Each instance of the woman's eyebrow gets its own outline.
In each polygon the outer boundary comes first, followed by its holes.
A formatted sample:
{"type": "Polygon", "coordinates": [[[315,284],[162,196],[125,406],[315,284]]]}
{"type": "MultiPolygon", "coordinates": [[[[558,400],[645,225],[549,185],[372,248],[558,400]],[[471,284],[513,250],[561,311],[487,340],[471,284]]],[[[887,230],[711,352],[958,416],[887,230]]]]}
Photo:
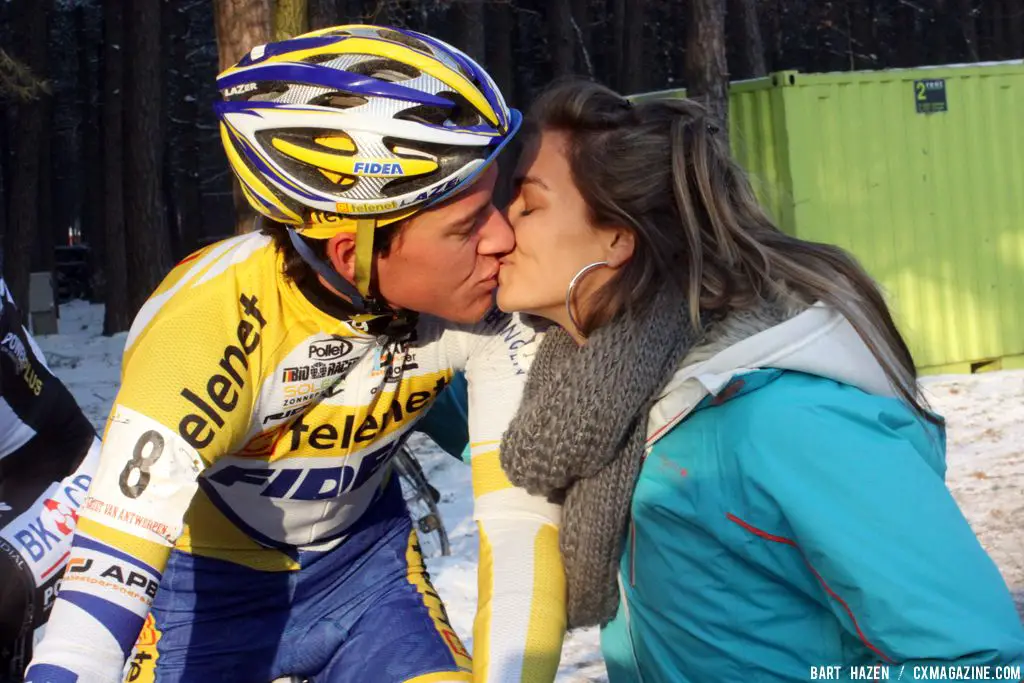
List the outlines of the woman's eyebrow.
{"type": "Polygon", "coordinates": [[[550,191],[550,188],[540,178],[530,175],[517,177],[515,180],[515,184],[517,188],[527,184],[534,184],[542,188],[542,189],[550,191]]]}

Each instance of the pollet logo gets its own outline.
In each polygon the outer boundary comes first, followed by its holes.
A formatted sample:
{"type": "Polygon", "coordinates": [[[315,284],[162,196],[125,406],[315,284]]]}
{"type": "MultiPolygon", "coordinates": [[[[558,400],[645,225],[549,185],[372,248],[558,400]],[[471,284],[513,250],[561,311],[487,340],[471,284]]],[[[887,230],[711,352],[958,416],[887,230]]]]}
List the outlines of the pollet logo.
{"type": "Polygon", "coordinates": [[[345,356],[353,350],[353,344],[347,340],[338,338],[331,339],[312,342],[309,346],[309,358],[314,358],[320,360],[328,360],[340,358],[345,356]]]}

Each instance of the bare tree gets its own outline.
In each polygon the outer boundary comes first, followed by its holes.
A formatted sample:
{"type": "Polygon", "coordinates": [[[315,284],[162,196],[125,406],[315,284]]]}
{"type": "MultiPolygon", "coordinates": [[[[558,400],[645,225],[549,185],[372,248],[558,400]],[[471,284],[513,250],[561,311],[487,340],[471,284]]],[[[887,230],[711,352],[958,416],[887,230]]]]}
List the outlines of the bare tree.
{"type": "Polygon", "coordinates": [[[158,0],[128,0],[125,4],[124,26],[132,26],[126,33],[124,96],[125,190],[125,222],[126,230],[129,310],[133,316],[157,286],[170,267],[169,235],[164,214],[161,124],[162,110],[160,53],[152,47],[160,42],[161,13],[158,0]]]}
{"type": "Polygon", "coordinates": [[[977,62],[980,58],[979,53],[977,25],[976,16],[972,0],[960,0],[959,5],[961,17],[960,22],[962,33],[971,61],[977,62]]]}
{"type": "Polygon", "coordinates": [[[199,155],[197,136],[198,102],[191,89],[200,77],[188,59],[189,43],[184,39],[191,31],[187,0],[172,0],[171,11],[167,14],[170,22],[165,31],[171,38],[169,50],[172,65],[169,74],[178,87],[168,90],[174,94],[168,105],[171,133],[168,137],[167,152],[170,176],[167,180],[172,188],[173,202],[170,213],[172,235],[177,241],[176,258],[186,255],[197,248],[202,226],[202,215],[200,210],[199,155]]]}
{"type": "Polygon", "coordinates": [[[459,0],[453,4],[452,9],[454,15],[455,35],[458,39],[457,47],[476,61],[482,63],[484,59],[486,49],[484,24],[485,20],[484,0],[459,0]]]}
{"type": "Polygon", "coordinates": [[[253,47],[270,42],[271,34],[271,9],[270,0],[214,0],[215,25],[218,48],[219,69],[224,70],[234,65],[253,47]]]}
{"type": "Polygon", "coordinates": [[[578,48],[579,65],[578,70],[582,70],[591,78],[595,77],[593,62],[590,55],[591,45],[591,30],[589,4],[588,0],[572,0],[571,7],[571,20],[574,33],[574,41],[578,48]]]}
{"type": "Polygon", "coordinates": [[[733,74],[743,78],[755,78],[767,75],[767,69],[757,7],[757,0],[728,0],[728,14],[730,18],[730,23],[740,29],[736,33],[739,38],[737,48],[736,55],[739,59],[738,67],[733,74]]]}
{"type": "MultiPolygon", "coordinates": [[[[214,12],[220,70],[224,70],[234,65],[253,47],[268,43],[271,37],[271,11],[270,0],[214,0],[214,12]]],[[[243,233],[252,229],[255,213],[244,197],[237,179],[233,179],[233,197],[236,214],[235,233],[243,233]]]]}
{"type": "Polygon", "coordinates": [[[554,76],[559,77],[572,74],[574,70],[574,47],[576,40],[573,24],[572,8],[569,0],[547,0],[547,21],[549,28],[549,56],[551,60],[554,76]]]}
{"type": "Polygon", "coordinates": [[[124,214],[123,135],[123,103],[122,98],[124,54],[122,0],[104,0],[103,82],[102,109],[104,157],[103,161],[104,205],[104,267],[105,275],[104,286],[105,310],[103,334],[109,336],[128,329],[132,321],[129,306],[124,214]]]}
{"type": "Polygon", "coordinates": [[[617,65],[617,76],[615,80],[617,89],[624,94],[633,94],[641,91],[646,85],[644,57],[644,45],[643,36],[645,0],[614,0],[615,44],[613,65],[617,65]]]}
{"type": "Polygon", "coordinates": [[[336,0],[307,0],[308,4],[307,10],[309,30],[316,30],[333,26],[345,23],[344,17],[342,17],[336,0]]]}
{"type": "Polygon", "coordinates": [[[685,77],[688,96],[702,100],[708,108],[711,115],[721,122],[720,135],[727,136],[728,90],[728,76],[725,45],[725,0],[691,0],[686,47],[686,72],[685,77]]]}
{"type": "Polygon", "coordinates": [[[485,19],[490,38],[486,45],[486,65],[491,76],[508,101],[514,101],[513,94],[513,54],[514,36],[516,28],[510,4],[504,1],[488,3],[485,19]]]}
{"type": "MultiPolygon", "coordinates": [[[[37,232],[41,238],[46,230],[40,223],[41,147],[44,136],[45,97],[49,96],[43,87],[29,87],[15,100],[12,113],[15,121],[9,211],[8,230],[4,236],[5,278],[16,302],[27,310],[28,302],[29,274],[34,264],[38,268],[38,260],[33,259],[37,232]]],[[[46,71],[47,43],[47,15],[51,4],[44,0],[14,0],[15,30],[21,39],[20,60],[16,62],[24,66],[23,78],[40,83],[46,71]]]]}
{"type": "Polygon", "coordinates": [[[308,31],[307,0],[276,0],[274,15],[274,40],[278,41],[297,36],[308,31]]]}

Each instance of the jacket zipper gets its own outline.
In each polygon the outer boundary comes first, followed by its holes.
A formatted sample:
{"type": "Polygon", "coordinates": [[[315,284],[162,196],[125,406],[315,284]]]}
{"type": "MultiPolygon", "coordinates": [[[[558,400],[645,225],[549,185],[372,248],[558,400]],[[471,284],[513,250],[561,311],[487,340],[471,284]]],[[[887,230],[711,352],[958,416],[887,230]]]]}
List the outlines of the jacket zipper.
{"type": "MultiPolygon", "coordinates": [[[[631,587],[635,587],[635,568],[636,546],[636,532],[635,521],[631,510],[630,515],[629,533],[630,539],[629,583],[631,587]]],[[[640,471],[642,472],[643,467],[650,452],[654,446],[645,446],[641,459],[640,471]]]]}

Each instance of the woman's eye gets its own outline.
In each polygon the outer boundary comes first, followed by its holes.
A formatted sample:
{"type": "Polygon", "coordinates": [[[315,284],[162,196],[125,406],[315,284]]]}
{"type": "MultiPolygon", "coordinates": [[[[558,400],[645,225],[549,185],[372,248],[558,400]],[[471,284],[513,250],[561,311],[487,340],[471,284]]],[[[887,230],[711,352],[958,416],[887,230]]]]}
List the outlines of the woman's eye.
{"type": "Polygon", "coordinates": [[[523,217],[527,216],[533,213],[534,209],[526,209],[525,207],[520,211],[520,216],[523,217]]]}

